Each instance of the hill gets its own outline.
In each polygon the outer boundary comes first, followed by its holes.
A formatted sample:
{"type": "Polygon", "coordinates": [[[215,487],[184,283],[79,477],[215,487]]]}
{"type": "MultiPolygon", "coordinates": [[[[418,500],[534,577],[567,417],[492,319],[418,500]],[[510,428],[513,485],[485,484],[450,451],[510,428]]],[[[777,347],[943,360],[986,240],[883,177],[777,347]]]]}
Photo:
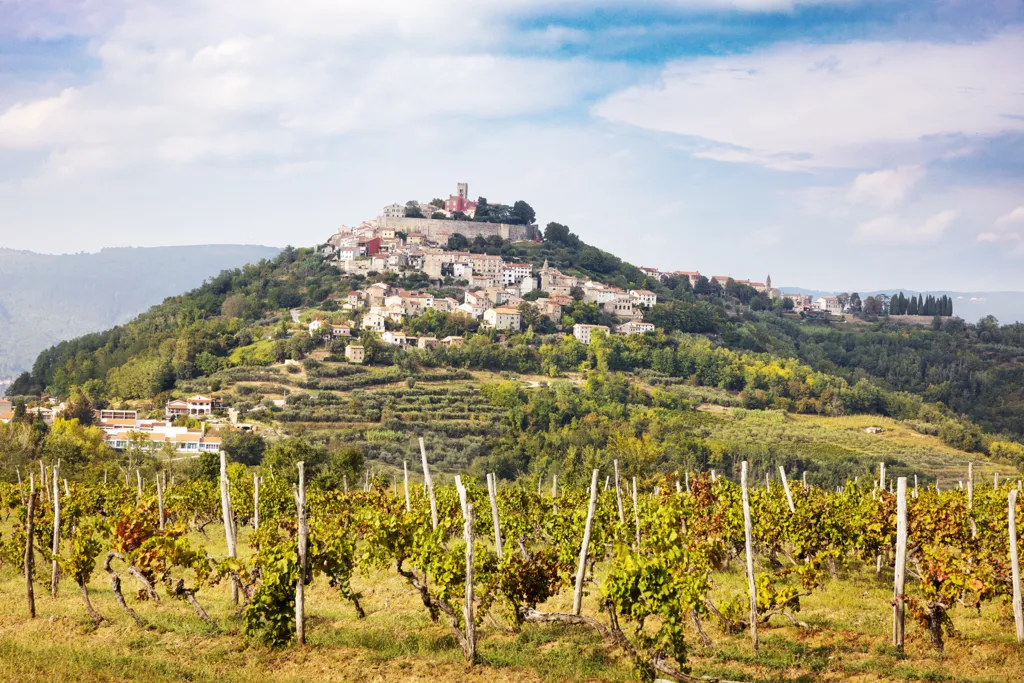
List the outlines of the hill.
{"type": "Polygon", "coordinates": [[[55,255],[0,249],[0,385],[5,384],[20,372],[29,368],[40,351],[60,341],[122,324],[166,297],[197,286],[205,279],[223,270],[273,256],[279,249],[269,247],[241,245],[207,245],[179,247],[104,249],[96,253],[55,255]]]}
{"type": "MultiPolygon", "coordinates": [[[[655,334],[601,337],[586,347],[525,302],[520,309],[530,328],[507,337],[464,315],[433,310],[387,326],[428,338],[461,335],[466,343],[452,348],[401,348],[382,342],[379,334],[362,331],[368,366],[345,363],[346,337],[325,343],[307,332],[310,319],[358,322],[365,309],[343,310],[348,294],[376,282],[442,297],[463,295],[455,281],[431,282],[421,272],[345,274],[315,249],[286,249],[273,260],[223,272],[189,293],[170,298],[125,325],[56,345],[40,354],[31,371],[20,377],[9,393],[69,395],[77,386],[97,405],[131,406],[158,415],[169,396],[212,392],[246,419],[262,421],[269,433],[305,437],[329,446],[356,445],[372,460],[396,466],[415,455],[413,436],[424,435],[444,454],[442,469],[496,471],[510,479],[536,470],[569,472],[587,458],[606,457],[634,437],[652,438],[644,447],[657,469],[724,467],[746,458],[768,471],[779,464],[817,471],[835,482],[871,468],[880,458],[932,478],[950,469],[950,461],[936,456],[901,458],[901,451],[866,447],[849,432],[832,432],[821,448],[783,436],[740,437],[695,410],[705,404],[827,418],[862,414],[890,419],[959,453],[990,454],[1007,461],[1024,455],[1014,440],[1024,436],[1024,403],[1020,395],[1024,370],[1024,326],[970,325],[952,319],[934,329],[880,322],[851,324],[805,320],[743,284],[695,292],[686,278],[655,279],[556,225],[541,243],[478,240],[470,250],[543,266],[621,287],[651,289],[660,299],[644,316],[659,327],[655,334]],[[533,377],[520,388],[493,381],[508,373],[533,377]]],[[[562,310],[562,325],[611,323],[602,307],[581,300],[578,293],[562,310]]],[[[795,434],[792,421],[766,430],[795,434]]]]}

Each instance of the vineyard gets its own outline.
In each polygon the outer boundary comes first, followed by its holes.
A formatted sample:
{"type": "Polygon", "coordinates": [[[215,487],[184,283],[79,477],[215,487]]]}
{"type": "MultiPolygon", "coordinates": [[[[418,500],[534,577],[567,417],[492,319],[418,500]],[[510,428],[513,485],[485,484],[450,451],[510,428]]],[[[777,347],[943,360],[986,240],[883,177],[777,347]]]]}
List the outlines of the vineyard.
{"type": "Polygon", "coordinates": [[[971,472],[964,487],[942,490],[887,476],[883,465],[876,481],[851,481],[833,491],[808,485],[801,477],[747,481],[745,462],[739,473],[680,473],[639,482],[614,471],[592,473],[589,488],[564,488],[554,481],[456,478],[454,486],[433,485],[425,449],[413,483],[407,474],[371,475],[336,490],[307,485],[301,462],[294,472],[273,472],[222,462],[220,479],[173,482],[166,477],[92,484],[62,481],[58,467],[44,468],[19,484],[0,484],[3,522],[0,551],[5,620],[47,616],[48,602],[59,595],[78,595],[81,620],[96,632],[126,624],[144,633],[165,626],[171,609],[176,623],[271,653],[324,646],[339,620],[317,616],[338,609],[369,630],[387,617],[388,603],[367,608],[367,586],[391,581],[419,606],[422,628],[447,632],[436,644],[466,661],[464,673],[501,664],[497,641],[545,633],[552,642],[589,643],[613,670],[616,661],[641,679],[752,680],[749,671],[708,664],[707,653],[719,650],[751,665],[774,656],[764,639],[775,630],[820,631],[822,625],[805,623],[801,606],[838,584],[869,578],[889,586],[890,598],[858,606],[892,621],[891,656],[899,662],[905,648],[939,653],[950,643],[964,639],[957,622],[990,613],[998,642],[1024,641],[1019,586],[1017,481],[976,482],[971,472]]]}

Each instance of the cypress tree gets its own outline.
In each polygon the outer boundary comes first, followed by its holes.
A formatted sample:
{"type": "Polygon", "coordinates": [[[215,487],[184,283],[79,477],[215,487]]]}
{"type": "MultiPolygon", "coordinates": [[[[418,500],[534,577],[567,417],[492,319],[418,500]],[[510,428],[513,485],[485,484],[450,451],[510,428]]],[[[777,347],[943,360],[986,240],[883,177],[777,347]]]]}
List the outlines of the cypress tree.
{"type": "Polygon", "coordinates": [[[907,314],[912,315],[917,315],[917,296],[911,296],[909,301],[907,314]]]}

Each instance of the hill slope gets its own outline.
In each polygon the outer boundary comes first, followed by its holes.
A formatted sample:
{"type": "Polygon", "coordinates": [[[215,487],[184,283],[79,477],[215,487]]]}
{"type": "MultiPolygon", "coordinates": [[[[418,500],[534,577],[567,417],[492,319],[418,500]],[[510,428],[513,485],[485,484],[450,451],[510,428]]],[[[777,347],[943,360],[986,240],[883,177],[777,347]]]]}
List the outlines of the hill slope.
{"type": "Polygon", "coordinates": [[[271,247],[244,245],[207,245],[178,247],[104,249],[97,253],[55,255],[0,249],[0,383],[29,368],[40,351],[60,341],[122,324],[166,297],[197,286],[205,279],[221,271],[275,255],[279,250],[271,247]]]}

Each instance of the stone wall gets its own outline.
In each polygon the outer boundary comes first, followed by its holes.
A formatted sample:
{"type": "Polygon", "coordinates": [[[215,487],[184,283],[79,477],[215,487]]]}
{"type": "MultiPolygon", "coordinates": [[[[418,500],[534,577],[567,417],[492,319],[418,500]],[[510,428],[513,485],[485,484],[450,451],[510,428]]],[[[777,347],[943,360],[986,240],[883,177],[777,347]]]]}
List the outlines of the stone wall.
{"type": "Polygon", "coordinates": [[[522,241],[536,238],[536,226],[514,225],[467,221],[460,221],[410,218],[380,217],[378,221],[379,226],[407,233],[423,233],[432,241],[444,242],[453,234],[461,234],[470,239],[480,235],[485,237],[496,235],[511,241],[522,241]]]}

